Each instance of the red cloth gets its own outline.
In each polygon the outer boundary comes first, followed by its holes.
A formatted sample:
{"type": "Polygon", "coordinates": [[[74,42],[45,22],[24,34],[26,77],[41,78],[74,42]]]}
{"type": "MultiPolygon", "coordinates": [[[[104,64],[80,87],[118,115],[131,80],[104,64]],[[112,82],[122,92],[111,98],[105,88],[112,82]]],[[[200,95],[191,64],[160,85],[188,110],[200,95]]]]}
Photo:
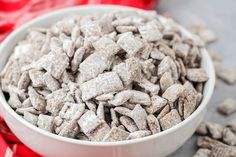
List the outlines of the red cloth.
{"type": "Polygon", "coordinates": [[[7,126],[3,119],[0,116],[0,157],[40,157],[40,156],[21,143],[15,135],[11,133],[10,129],[7,126]]]}
{"type": "MultiPolygon", "coordinates": [[[[67,7],[75,5],[88,4],[115,4],[131,6],[144,9],[152,9],[156,7],[157,0],[135,0],[137,1],[129,0],[0,0],[0,44],[8,34],[13,30],[25,22],[39,15],[52,10],[60,8],[67,7]]],[[[0,116],[0,157],[41,157],[31,150],[19,141],[17,137],[13,134],[7,126],[3,119],[0,116]]]]}

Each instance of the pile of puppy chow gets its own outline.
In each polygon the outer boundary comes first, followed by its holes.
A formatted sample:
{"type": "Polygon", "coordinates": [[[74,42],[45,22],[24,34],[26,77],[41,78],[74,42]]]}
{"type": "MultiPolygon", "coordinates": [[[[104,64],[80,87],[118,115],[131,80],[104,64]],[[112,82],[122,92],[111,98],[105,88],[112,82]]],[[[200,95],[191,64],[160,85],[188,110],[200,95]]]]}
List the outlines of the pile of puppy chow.
{"type": "Polygon", "coordinates": [[[42,129],[59,135],[76,139],[94,141],[119,141],[139,138],[160,132],[171,128],[190,116],[198,106],[202,100],[204,84],[208,79],[206,72],[201,66],[201,62],[204,44],[197,35],[183,33],[177,24],[158,15],[154,12],[144,11],[121,11],[96,15],[72,15],[57,22],[49,28],[33,28],[29,30],[27,36],[15,46],[14,50],[1,74],[1,87],[4,92],[9,94],[8,104],[28,122],[42,129]]]}

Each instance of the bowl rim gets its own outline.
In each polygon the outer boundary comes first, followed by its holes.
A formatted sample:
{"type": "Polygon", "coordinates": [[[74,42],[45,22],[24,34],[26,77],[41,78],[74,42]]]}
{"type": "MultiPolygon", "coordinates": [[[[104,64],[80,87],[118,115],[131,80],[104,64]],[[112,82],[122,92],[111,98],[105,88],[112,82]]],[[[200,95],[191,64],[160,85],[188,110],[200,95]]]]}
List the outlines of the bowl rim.
{"type": "MultiPolygon", "coordinates": [[[[25,120],[14,111],[7,102],[0,87],[0,105],[2,105],[5,111],[15,118],[20,123],[26,127],[36,132],[54,140],[58,140],[62,142],[65,142],[73,144],[77,144],[87,146],[95,146],[100,147],[129,145],[131,144],[145,142],[161,136],[167,135],[174,132],[182,127],[188,123],[205,109],[213,93],[215,82],[215,72],[213,64],[211,58],[207,52],[203,54],[206,60],[208,68],[210,69],[209,73],[208,88],[208,93],[204,94],[203,99],[196,110],[187,118],[180,123],[176,125],[171,128],[153,135],[141,138],[130,140],[111,142],[98,142],[81,140],[64,137],[48,132],[35,126],[31,124],[25,120]]],[[[101,9],[99,10],[105,9],[110,10],[108,9],[135,10],[144,10],[140,9],[131,7],[115,5],[80,5],[80,6],[64,8],[65,9],[59,9],[55,11],[50,12],[40,16],[24,24],[12,32],[2,43],[0,47],[0,54],[3,53],[4,47],[6,47],[17,34],[25,31],[26,28],[31,25],[38,21],[45,20],[59,13],[65,15],[69,12],[73,14],[73,12],[79,12],[78,10],[83,10],[101,9]]],[[[186,29],[181,26],[180,27],[185,32],[189,33],[186,29]]],[[[204,47],[202,51],[207,51],[204,47]]],[[[206,90],[205,88],[204,86],[204,90],[206,90]]]]}

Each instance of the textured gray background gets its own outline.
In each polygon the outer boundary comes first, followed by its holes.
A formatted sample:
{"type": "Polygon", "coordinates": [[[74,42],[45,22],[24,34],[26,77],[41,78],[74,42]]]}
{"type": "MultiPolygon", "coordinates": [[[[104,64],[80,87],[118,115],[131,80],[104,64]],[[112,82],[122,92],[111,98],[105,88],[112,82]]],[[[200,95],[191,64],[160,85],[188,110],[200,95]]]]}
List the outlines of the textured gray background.
{"type": "MultiPolygon", "coordinates": [[[[209,47],[219,52],[223,59],[224,63],[236,69],[236,0],[161,0],[157,8],[158,12],[161,13],[168,12],[179,23],[186,26],[193,22],[200,22],[205,24],[209,28],[213,30],[217,35],[218,41],[210,45],[209,47]]],[[[236,119],[236,113],[228,117],[223,116],[217,113],[216,108],[219,103],[228,97],[236,98],[236,86],[232,86],[224,84],[220,81],[217,81],[217,86],[214,93],[208,108],[208,111],[206,117],[207,120],[224,124],[233,119],[236,119]]],[[[197,149],[196,144],[196,136],[194,136],[186,142],[181,148],[171,155],[169,157],[190,157],[194,154],[197,149]]]]}

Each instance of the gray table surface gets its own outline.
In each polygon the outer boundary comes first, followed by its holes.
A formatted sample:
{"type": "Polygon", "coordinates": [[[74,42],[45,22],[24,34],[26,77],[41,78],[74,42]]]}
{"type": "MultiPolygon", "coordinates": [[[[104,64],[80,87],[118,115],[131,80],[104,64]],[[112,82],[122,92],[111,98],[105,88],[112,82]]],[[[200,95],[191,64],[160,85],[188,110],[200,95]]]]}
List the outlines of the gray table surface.
{"type": "MultiPolygon", "coordinates": [[[[210,48],[219,52],[223,59],[223,63],[235,68],[236,70],[236,0],[161,0],[157,8],[158,12],[161,13],[168,12],[179,23],[185,26],[191,23],[196,22],[200,22],[205,24],[209,28],[213,30],[216,34],[218,38],[218,41],[208,46],[211,47],[210,48]]],[[[208,106],[208,111],[204,119],[222,124],[224,124],[233,119],[236,119],[236,113],[228,117],[220,115],[216,110],[218,104],[228,97],[236,98],[236,86],[227,85],[220,81],[217,81],[217,86],[215,90],[212,98],[208,106]]],[[[197,149],[196,142],[196,136],[194,135],[180,148],[169,157],[191,157],[195,153],[197,149]]]]}

